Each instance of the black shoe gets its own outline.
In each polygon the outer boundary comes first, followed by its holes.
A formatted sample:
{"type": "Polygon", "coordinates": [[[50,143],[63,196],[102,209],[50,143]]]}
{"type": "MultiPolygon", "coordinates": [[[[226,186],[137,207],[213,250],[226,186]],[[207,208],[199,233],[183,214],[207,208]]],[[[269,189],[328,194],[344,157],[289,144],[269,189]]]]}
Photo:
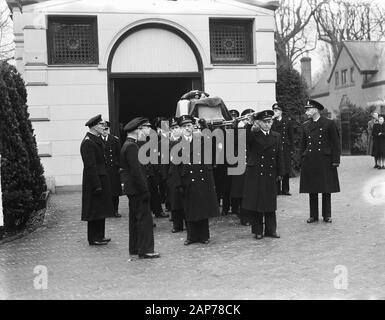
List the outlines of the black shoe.
{"type": "Polygon", "coordinates": [[[315,218],[311,217],[312,218],[307,219],[307,223],[313,223],[319,220],[317,219],[319,218],[315,218]]]}
{"type": "Polygon", "coordinates": [[[119,218],[121,218],[123,216],[117,212],[114,214],[114,217],[119,218]]]}
{"type": "Polygon", "coordinates": [[[327,223],[332,223],[332,218],[330,217],[325,217],[324,219],[323,217],[323,221],[327,223]]]}
{"type": "Polygon", "coordinates": [[[136,250],[134,251],[129,251],[129,254],[132,255],[138,255],[138,251],[136,250]]]}
{"type": "Polygon", "coordinates": [[[281,193],[282,195],[291,196],[291,193],[289,192],[283,192],[281,193]]]}
{"type": "Polygon", "coordinates": [[[186,240],[184,243],[185,246],[186,244],[186,246],[191,244],[194,242],[190,240],[186,240]]]}
{"type": "Polygon", "coordinates": [[[109,242],[111,241],[111,238],[103,238],[102,241],[109,242]]]}
{"type": "Polygon", "coordinates": [[[375,164],[373,168],[378,168],[380,167],[376,164],[376,166],[375,164]]]}
{"type": "Polygon", "coordinates": [[[178,229],[172,229],[172,231],[170,232],[175,233],[181,232],[184,230],[178,229]]]}
{"type": "Polygon", "coordinates": [[[200,241],[202,244],[208,244],[209,242],[209,240],[204,240],[200,241]]]}
{"type": "Polygon", "coordinates": [[[248,222],[242,222],[241,225],[245,226],[249,226],[252,225],[248,222]]]}
{"type": "Polygon", "coordinates": [[[258,241],[259,240],[263,239],[263,236],[260,234],[256,234],[255,237],[258,241]]]}
{"type": "Polygon", "coordinates": [[[155,252],[151,253],[140,254],[139,257],[141,259],[149,259],[160,258],[160,254],[155,252]]]}
{"type": "Polygon", "coordinates": [[[272,233],[274,234],[265,234],[265,237],[278,238],[280,238],[280,235],[276,233],[272,233]]]}
{"type": "Polygon", "coordinates": [[[158,213],[157,214],[156,212],[155,217],[160,218],[165,218],[169,217],[169,214],[162,212],[158,213]]]}
{"type": "Polygon", "coordinates": [[[89,242],[89,245],[107,245],[107,243],[109,242],[100,240],[98,241],[93,241],[89,242]]]}

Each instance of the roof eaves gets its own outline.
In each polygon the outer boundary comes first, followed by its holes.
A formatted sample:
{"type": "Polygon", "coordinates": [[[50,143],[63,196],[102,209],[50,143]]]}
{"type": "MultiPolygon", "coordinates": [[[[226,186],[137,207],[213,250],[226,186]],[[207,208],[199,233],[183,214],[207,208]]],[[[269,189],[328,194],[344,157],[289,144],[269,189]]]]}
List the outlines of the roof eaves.
{"type": "Polygon", "coordinates": [[[356,60],[350,51],[348,47],[344,41],[335,61],[331,70],[331,72],[328,78],[327,82],[330,83],[331,78],[334,72],[336,66],[338,62],[340,56],[342,52],[343,48],[345,48],[348,54],[359,71],[361,74],[362,72],[362,68],[358,65],[356,60]]]}

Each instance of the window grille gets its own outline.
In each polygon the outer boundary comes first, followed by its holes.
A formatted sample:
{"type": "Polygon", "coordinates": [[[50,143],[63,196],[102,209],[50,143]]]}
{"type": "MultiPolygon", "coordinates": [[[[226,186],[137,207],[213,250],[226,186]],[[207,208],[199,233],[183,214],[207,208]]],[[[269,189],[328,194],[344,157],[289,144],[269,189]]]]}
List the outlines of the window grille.
{"type": "Polygon", "coordinates": [[[49,64],[98,64],[98,50],[97,27],[97,21],[96,17],[49,17],[48,22],[48,56],[49,64]]]}
{"type": "Polygon", "coordinates": [[[252,63],[252,20],[224,20],[210,19],[210,38],[211,60],[212,63],[221,63],[248,64],[252,63]]]}

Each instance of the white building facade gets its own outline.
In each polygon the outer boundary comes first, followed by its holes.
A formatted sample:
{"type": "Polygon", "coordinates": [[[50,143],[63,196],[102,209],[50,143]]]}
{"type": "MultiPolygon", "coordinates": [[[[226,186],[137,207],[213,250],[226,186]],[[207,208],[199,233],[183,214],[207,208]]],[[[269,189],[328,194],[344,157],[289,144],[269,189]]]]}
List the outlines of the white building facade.
{"type": "Polygon", "coordinates": [[[81,185],[83,165],[80,155],[80,144],[88,128],[84,124],[89,118],[100,113],[104,118],[110,120],[113,134],[119,135],[119,127],[135,116],[175,116],[176,104],[182,94],[193,89],[201,89],[213,96],[221,97],[228,108],[242,111],[247,108],[258,110],[270,108],[275,99],[276,65],[276,54],[274,48],[274,4],[265,5],[256,1],[204,0],[181,0],[177,1],[155,0],[71,0],[53,0],[23,7],[23,13],[16,8],[13,13],[17,67],[24,77],[27,86],[29,110],[46,176],[51,186],[62,187],[81,185]]]}

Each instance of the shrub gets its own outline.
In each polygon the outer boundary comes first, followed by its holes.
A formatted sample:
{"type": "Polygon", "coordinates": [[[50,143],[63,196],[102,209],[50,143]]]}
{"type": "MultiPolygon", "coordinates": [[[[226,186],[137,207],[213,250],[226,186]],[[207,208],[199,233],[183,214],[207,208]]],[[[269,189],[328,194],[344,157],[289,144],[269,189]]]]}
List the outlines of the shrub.
{"type": "Polygon", "coordinates": [[[285,111],[284,113],[291,119],[294,133],[294,151],[292,157],[292,171],[291,176],[297,176],[300,170],[300,142],[302,134],[302,124],[305,120],[304,107],[308,99],[307,87],[306,83],[301,76],[298,71],[289,66],[280,66],[277,70],[276,97],[278,103],[284,107],[285,111]]]}
{"type": "Polygon", "coordinates": [[[43,170],[37,150],[35,138],[27,109],[26,100],[27,96],[24,83],[20,75],[13,66],[11,66],[5,62],[1,62],[0,67],[0,150],[2,155],[1,170],[5,229],[19,229],[23,228],[31,213],[36,210],[40,209],[42,192],[46,191],[46,186],[43,174],[43,170]]]}
{"type": "MultiPolygon", "coordinates": [[[[366,154],[368,141],[367,139],[368,133],[367,128],[368,122],[371,118],[371,113],[373,110],[373,108],[364,108],[351,103],[348,104],[348,109],[350,113],[350,130],[351,154],[366,154]]],[[[341,113],[337,114],[337,119],[340,124],[341,118],[341,113]]]]}

